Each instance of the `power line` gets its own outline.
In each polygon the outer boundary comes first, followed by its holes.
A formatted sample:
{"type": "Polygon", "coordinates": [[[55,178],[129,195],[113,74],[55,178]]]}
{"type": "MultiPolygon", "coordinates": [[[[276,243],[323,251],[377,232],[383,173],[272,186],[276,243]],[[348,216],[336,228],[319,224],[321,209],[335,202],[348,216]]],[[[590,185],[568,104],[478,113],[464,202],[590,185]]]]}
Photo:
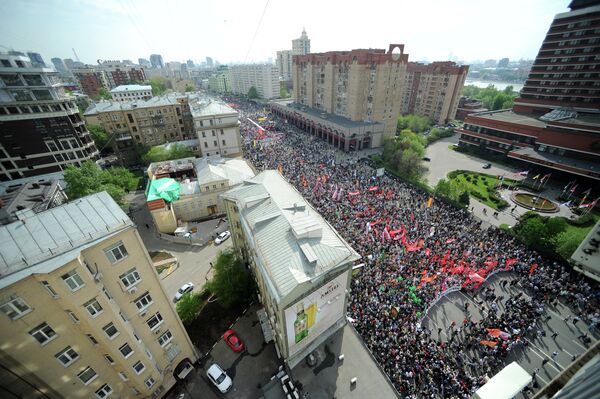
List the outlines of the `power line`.
{"type": "Polygon", "coordinates": [[[245,58],[244,61],[246,61],[252,48],[253,44],[261,25],[269,3],[269,0],[267,0],[261,16],[259,20],[257,28],[251,41],[245,58]]]}

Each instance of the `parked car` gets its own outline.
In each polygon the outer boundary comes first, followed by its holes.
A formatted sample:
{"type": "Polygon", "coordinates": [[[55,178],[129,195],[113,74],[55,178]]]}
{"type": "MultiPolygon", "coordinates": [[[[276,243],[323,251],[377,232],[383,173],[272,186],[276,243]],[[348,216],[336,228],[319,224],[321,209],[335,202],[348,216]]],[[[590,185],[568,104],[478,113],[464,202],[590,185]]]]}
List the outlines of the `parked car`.
{"type": "Polygon", "coordinates": [[[423,157],[422,160],[425,161],[429,162],[432,160],[428,157],[423,157]]]}
{"type": "Polygon", "coordinates": [[[176,302],[181,299],[182,296],[187,293],[192,291],[194,288],[194,286],[192,282],[187,282],[189,283],[184,284],[177,292],[175,295],[174,300],[176,302]]]}
{"type": "Polygon", "coordinates": [[[223,334],[223,338],[226,343],[233,351],[237,353],[241,352],[245,349],[245,345],[244,344],[232,329],[228,330],[223,334]]]}
{"type": "Polygon", "coordinates": [[[492,163],[485,163],[483,166],[484,169],[490,169],[492,165],[490,164],[492,163]]]}
{"type": "Polygon", "coordinates": [[[230,231],[225,231],[221,233],[220,233],[214,241],[217,246],[229,238],[231,235],[230,231]]]}
{"type": "Polygon", "coordinates": [[[225,393],[229,391],[233,385],[232,380],[218,364],[214,363],[208,368],[207,374],[208,377],[214,385],[218,388],[221,393],[225,393]]]}

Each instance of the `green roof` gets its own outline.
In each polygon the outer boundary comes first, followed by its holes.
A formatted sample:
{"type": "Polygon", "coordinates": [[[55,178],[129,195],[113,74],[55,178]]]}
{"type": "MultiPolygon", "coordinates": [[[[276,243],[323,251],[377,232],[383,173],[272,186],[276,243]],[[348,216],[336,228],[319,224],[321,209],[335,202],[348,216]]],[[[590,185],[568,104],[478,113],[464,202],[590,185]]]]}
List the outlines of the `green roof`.
{"type": "Polygon", "coordinates": [[[167,202],[171,202],[179,199],[180,193],[180,183],[175,180],[171,178],[160,178],[162,179],[150,180],[149,185],[147,189],[147,202],[159,199],[163,199],[167,202]]]}

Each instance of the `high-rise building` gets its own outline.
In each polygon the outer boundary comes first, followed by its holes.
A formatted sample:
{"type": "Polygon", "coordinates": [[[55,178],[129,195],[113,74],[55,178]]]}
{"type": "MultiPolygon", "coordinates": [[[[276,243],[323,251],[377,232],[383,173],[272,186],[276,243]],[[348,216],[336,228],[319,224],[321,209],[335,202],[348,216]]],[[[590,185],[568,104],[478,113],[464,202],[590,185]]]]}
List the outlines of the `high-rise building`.
{"type": "Polygon", "coordinates": [[[162,56],[158,54],[153,54],[151,55],[150,56],[150,62],[153,68],[163,68],[164,66],[164,64],[162,56]]]}
{"type": "Polygon", "coordinates": [[[138,64],[142,67],[147,68],[151,68],[152,66],[151,62],[147,59],[143,58],[138,58],[138,64]]]}
{"type": "Polygon", "coordinates": [[[34,68],[27,57],[5,54],[0,54],[0,122],[0,182],[62,171],[67,165],[80,163],[86,160],[98,159],[98,151],[79,113],[74,97],[67,96],[57,74],[52,68],[34,68]]]}
{"type": "Polygon", "coordinates": [[[70,70],[78,81],[82,91],[90,97],[96,99],[99,97],[99,93],[102,88],[109,90],[109,86],[107,74],[104,70],[90,66],[83,68],[75,68],[70,70]]]}
{"type": "Polygon", "coordinates": [[[288,107],[279,107],[279,111],[293,121],[301,118],[300,124],[339,148],[349,151],[378,147],[382,144],[383,136],[391,138],[395,135],[408,59],[408,54],[404,54],[404,44],[390,44],[388,51],[381,49],[334,51],[293,57],[293,103],[288,107]],[[337,127],[331,124],[336,122],[337,127]],[[321,130],[316,128],[323,126],[321,130]]]}
{"type": "Polygon", "coordinates": [[[69,69],[75,68],[75,61],[69,58],[63,60],[64,64],[68,70],[69,69]]]}
{"type": "Polygon", "coordinates": [[[284,50],[282,51],[277,51],[277,61],[276,63],[279,75],[282,80],[288,81],[292,79],[292,64],[293,66],[292,57],[292,50],[284,50]]]}
{"type": "Polygon", "coordinates": [[[213,59],[210,57],[206,57],[206,63],[208,67],[213,67],[213,59]]]}
{"type": "Polygon", "coordinates": [[[265,322],[266,336],[274,340],[277,352],[291,369],[346,324],[346,314],[353,263],[361,257],[356,252],[312,206],[275,170],[265,171],[222,195],[230,224],[234,249],[249,267],[257,284],[265,322]]]}
{"type": "Polygon", "coordinates": [[[251,87],[256,88],[259,97],[265,99],[270,99],[279,97],[280,93],[279,78],[277,67],[271,64],[246,64],[242,65],[235,65],[230,68],[232,92],[241,95],[247,95],[251,87]]]}
{"type": "Polygon", "coordinates": [[[55,68],[58,73],[62,75],[67,75],[68,71],[66,66],[61,58],[56,57],[51,59],[51,61],[55,68]]]}
{"type": "Polygon", "coordinates": [[[596,181],[600,180],[600,155],[599,151],[600,121],[600,36],[598,36],[600,23],[600,1],[574,0],[569,5],[570,11],[556,15],[549,29],[519,97],[515,100],[512,110],[495,111],[468,115],[461,133],[460,144],[503,155],[523,162],[525,168],[534,168],[541,173],[551,173],[555,176],[565,175],[567,179],[586,177],[596,181]]]}
{"type": "Polygon", "coordinates": [[[292,55],[305,55],[310,53],[310,40],[307,35],[304,28],[300,37],[300,38],[292,40],[292,55]]]}
{"type": "Polygon", "coordinates": [[[447,62],[435,62],[428,64],[409,62],[407,67],[402,97],[401,110],[403,114],[413,113],[429,117],[436,123],[445,124],[454,119],[468,70],[469,66],[461,66],[449,61],[447,62]]]}
{"type": "Polygon", "coordinates": [[[498,68],[507,68],[509,64],[509,58],[505,58],[507,57],[503,58],[498,62],[498,68]]]}
{"type": "Polygon", "coordinates": [[[121,85],[134,84],[144,83],[146,80],[144,69],[137,65],[125,63],[121,61],[109,61],[111,60],[99,62],[98,68],[106,72],[108,83],[110,88],[114,88],[121,85]]]}
{"type": "Polygon", "coordinates": [[[226,66],[220,68],[209,77],[208,82],[208,87],[209,91],[223,94],[232,92],[231,82],[231,78],[230,73],[226,66]]]}
{"type": "Polygon", "coordinates": [[[35,52],[27,52],[27,56],[28,56],[31,62],[32,66],[37,67],[46,67],[46,65],[42,57],[39,53],[35,52]]]}
{"type": "Polygon", "coordinates": [[[194,64],[193,60],[188,60],[187,59],[186,64],[189,69],[194,68],[194,64]]]}
{"type": "Polygon", "coordinates": [[[0,331],[2,367],[0,371],[0,379],[15,397],[75,398],[142,397],[160,398],[179,380],[191,372],[198,356],[168,296],[164,291],[147,251],[132,221],[105,191],[38,213],[28,210],[17,213],[18,221],[0,227],[0,271],[0,307],[3,327],[0,331]]]}

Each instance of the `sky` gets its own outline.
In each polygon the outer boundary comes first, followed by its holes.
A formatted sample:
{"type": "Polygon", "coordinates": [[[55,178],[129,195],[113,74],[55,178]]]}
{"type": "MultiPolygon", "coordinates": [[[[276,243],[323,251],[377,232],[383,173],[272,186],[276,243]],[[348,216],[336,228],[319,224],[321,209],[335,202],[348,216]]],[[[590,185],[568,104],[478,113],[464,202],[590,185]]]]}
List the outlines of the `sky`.
{"type": "Polygon", "coordinates": [[[304,27],[311,41],[311,52],[373,48],[387,49],[390,43],[403,44],[410,61],[429,61],[448,60],[450,56],[465,61],[508,58],[513,60],[535,58],[555,14],[567,11],[570,0],[346,0],[113,0],[0,0],[0,52],[9,49],[39,52],[47,63],[54,57],[75,59],[73,47],[82,62],[94,64],[99,60],[129,59],[135,62],[154,53],[161,54],[165,62],[193,60],[199,64],[208,56],[222,63],[260,62],[276,57],[276,51],[290,49],[292,40],[299,37],[304,27]]]}

